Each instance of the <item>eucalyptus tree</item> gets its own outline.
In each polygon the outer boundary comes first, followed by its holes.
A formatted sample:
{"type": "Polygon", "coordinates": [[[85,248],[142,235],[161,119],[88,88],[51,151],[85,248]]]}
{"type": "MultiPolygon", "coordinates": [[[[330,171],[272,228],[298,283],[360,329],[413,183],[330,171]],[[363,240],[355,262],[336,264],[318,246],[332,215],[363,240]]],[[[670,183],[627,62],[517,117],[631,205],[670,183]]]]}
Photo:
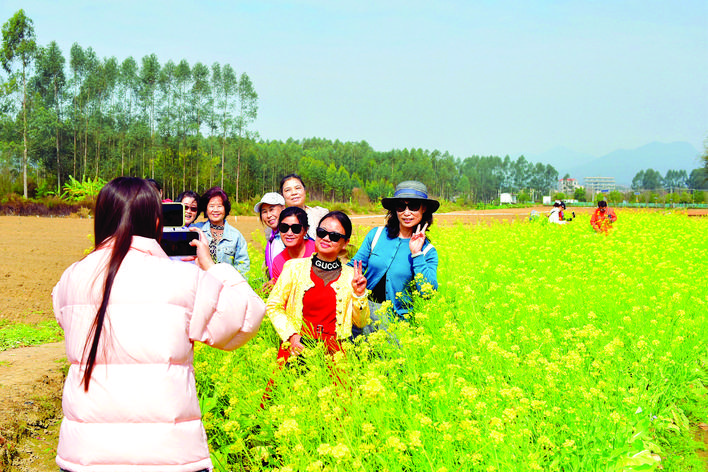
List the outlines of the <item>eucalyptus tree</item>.
{"type": "Polygon", "coordinates": [[[211,98],[210,100],[211,110],[208,116],[208,125],[210,138],[209,141],[210,145],[209,148],[210,166],[209,187],[213,186],[213,170],[215,166],[214,151],[214,145],[219,129],[219,115],[218,106],[222,77],[221,66],[218,62],[214,62],[211,67],[210,86],[211,84],[211,98]]]}
{"type": "Polygon", "coordinates": [[[537,163],[533,166],[530,166],[531,172],[531,177],[529,183],[530,188],[535,190],[544,191],[550,189],[546,182],[545,175],[545,166],[541,163],[537,163]]]}
{"type": "MultiPolygon", "coordinates": [[[[212,108],[212,99],[211,90],[209,82],[209,71],[208,67],[198,61],[192,68],[192,87],[190,93],[190,98],[192,118],[191,123],[193,127],[193,132],[196,137],[196,147],[194,155],[195,179],[194,190],[198,192],[199,186],[199,179],[200,157],[199,144],[202,140],[201,130],[204,123],[209,121],[212,108]]],[[[183,183],[183,187],[186,189],[187,185],[183,183]]]]}
{"type": "Polygon", "coordinates": [[[688,188],[693,189],[704,189],[708,188],[708,167],[700,167],[692,170],[687,180],[687,184],[688,188]]]}
{"type": "Polygon", "coordinates": [[[438,151],[433,151],[437,154],[432,155],[435,171],[434,176],[436,186],[434,187],[439,196],[446,199],[450,199],[455,189],[456,182],[459,174],[455,164],[454,157],[446,151],[441,156],[438,151]]]}
{"type": "Polygon", "coordinates": [[[88,149],[89,121],[91,115],[90,110],[93,104],[94,94],[98,86],[98,70],[100,67],[100,62],[92,48],[88,47],[83,52],[83,62],[82,66],[84,75],[80,90],[80,101],[83,105],[84,133],[82,178],[86,176],[88,171],[88,149]]]}
{"type": "Polygon", "coordinates": [[[83,105],[80,92],[85,75],[84,60],[85,56],[82,47],[77,43],[73,43],[70,52],[70,67],[72,72],[72,76],[70,80],[70,86],[72,90],[71,117],[73,137],[73,176],[77,176],[77,161],[81,119],[83,111],[83,105]]]}
{"type": "Polygon", "coordinates": [[[135,122],[139,120],[140,116],[134,111],[134,106],[138,99],[139,88],[138,75],[138,67],[136,61],[131,57],[127,57],[121,64],[119,70],[117,89],[118,106],[119,110],[116,121],[116,125],[120,138],[120,146],[121,168],[120,175],[126,175],[125,170],[126,165],[125,160],[125,153],[128,152],[128,168],[130,168],[130,157],[129,134],[135,122]]]}
{"type": "MultiPolygon", "coordinates": [[[[160,95],[159,105],[156,112],[157,128],[161,141],[160,152],[155,153],[159,160],[157,165],[162,171],[163,188],[170,186],[172,165],[175,154],[178,152],[175,145],[177,133],[177,117],[178,113],[176,109],[177,98],[176,83],[176,74],[177,66],[172,60],[168,60],[162,67],[160,71],[158,83],[158,88],[160,95]]],[[[154,174],[150,176],[155,178],[154,174]]]]}
{"type": "Polygon", "coordinates": [[[219,115],[219,122],[221,133],[222,154],[221,157],[221,186],[223,189],[224,183],[225,160],[226,150],[226,141],[227,135],[231,133],[233,126],[233,107],[234,101],[237,97],[238,79],[232,67],[228,63],[221,68],[220,81],[216,83],[217,95],[217,108],[219,115]]]}
{"type": "MultiPolygon", "coordinates": [[[[141,63],[141,67],[139,75],[140,79],[140,97],[142,107],[148,117],[150,136],[151,155],[154,146],[155,126],[155,108],[157,88],[160,74],[160,63],[155,53],[142,57],[141,63]]],[[[151,168],[152,176],[154,179],[154,169],[151,156],[151,168]]],[[[143,162],[142,169],[143,176],[145,176],[144,164],[143,162]]]]}
{"type": "Polygon", "coordinates": [[[519,189],[525,189],[529,187],[529,182],[531,171],[531,165],[526,159],[523,155],[520,155],[514,163],[511,170],[512,178],[512,184],[514,188],[519,189]]]}
{"type": "Polygon", "coordinates": [[[544,172],[545,183],[546,187],[549,191],[557,185],[559,175],[557,170],[550,164],[546,164],[544,172]]]}
{"type": "Polygon", "coordinates": [[[66,84],[66,78],[64,72],[65,59],[59,47],[54,40],[47,47],[38,49],[36,73],[34,80],[34,87],[42,97],[45,106],[53,110],[53,124],[55,139],[56,175],[57,191],[57,195],[61,190],[61,177],[62,171],[60,157],[61,108],[63,97],[64,88],[66,84]]]}
{"type": "Polygon", "coordinates": [[[672,188],[685,188],[688,177],[686,170],[675,170],[669,169],[666,173],[664,180],[664,186],[672,188]]]}
{"type": "MultiPolygon", "coordinates": [[[[99,173],[102,160],[102,138],[110,138],[113,134],[115,120],[113,114],[112,98],[118,81],[119,71],[118,61],[114,56],[101,61],[97,61],[91,71],[90,81],[93,87],[93,100],[94,104],[92,116],[94,125],[95,155],[94,161],[95,169],[95,178],[99,178],[99,173]]],[[[108,151],[108,145],[106,151],[108,151]]]]}
{"type": "Polygon", "coordinates": [[[248,137],[248,133],[247,129],[250,123],[256,119],[258,107],[258,96],[249,77],[246,73],[242,73],[238,81],[237,91],[239,107],[239,111],[234,123],[234,126],[238,137],[237,150],[236,185],[235,201],[239,203],[239,197],[242,141],[244,137],[248,137]]]}
{"type": "Polygon", "coordinates": [[[20,9],[2,26],[2,48],[0,52],[0,61],[8,74],[13,74],[13,65],[19,61],[20,70],[14,72],[20,74],[22,89],[23,141],[23,151],[22,166],[24,199],[28,197],[27,171],[28,159],[27,97],[27,79],[30,68],[34,60],[37,48],[35,34],[32,20],[20,9]]]}
{"type": "Polygon", "coordinates": [[[189,91],[192,80],[192,72],[189,63],[183,59],[177,66],[175,70],[175,79],[176,119],[177,146],[177,156],[178,160],[182,165],[182,189],[186,188],[186,169],[188,149],[187,148],[187,136],[190,130],[189,122],[190,120],[190,102],[189,91]]]}

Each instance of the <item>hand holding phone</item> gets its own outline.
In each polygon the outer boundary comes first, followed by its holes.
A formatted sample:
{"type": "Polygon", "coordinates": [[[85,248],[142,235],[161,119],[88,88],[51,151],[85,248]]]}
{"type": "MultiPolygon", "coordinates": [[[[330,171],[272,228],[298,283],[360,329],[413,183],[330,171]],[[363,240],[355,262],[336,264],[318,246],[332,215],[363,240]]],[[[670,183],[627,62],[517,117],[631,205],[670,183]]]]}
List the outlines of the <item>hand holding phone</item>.
{"type": "Polygon", "coordinates": [[[204,270],[207,270],[215,264],[212,258],[206,238],[202,232],[196,228],[190,228],[191,231],[198,235],[198,238],[193,239],[190,243],[195,248],[196,254],[196,260],[197,266],[204,270]]]}
{"type": "Polygon", "coordinates": [[[168,256],[197,256],[197,247],[190,243],[199,238],[199,233],[194,231],[164,231],[160,243],[162,248],[168,256]]]}

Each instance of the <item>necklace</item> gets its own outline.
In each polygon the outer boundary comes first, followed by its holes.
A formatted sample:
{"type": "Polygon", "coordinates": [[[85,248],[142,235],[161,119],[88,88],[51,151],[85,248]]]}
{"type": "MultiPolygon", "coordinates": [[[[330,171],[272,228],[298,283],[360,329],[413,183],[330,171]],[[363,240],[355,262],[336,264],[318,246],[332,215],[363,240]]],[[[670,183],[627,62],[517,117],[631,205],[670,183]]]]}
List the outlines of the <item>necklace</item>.
{"type": "Polygon", "coordinates": [[[320,259],[315,255],[313,255],[312,262],[313,266],[325,271],[333,271],[337,270],[341,268],[341,262],[338,258],[334,261],[324,261],[320,259]]]}

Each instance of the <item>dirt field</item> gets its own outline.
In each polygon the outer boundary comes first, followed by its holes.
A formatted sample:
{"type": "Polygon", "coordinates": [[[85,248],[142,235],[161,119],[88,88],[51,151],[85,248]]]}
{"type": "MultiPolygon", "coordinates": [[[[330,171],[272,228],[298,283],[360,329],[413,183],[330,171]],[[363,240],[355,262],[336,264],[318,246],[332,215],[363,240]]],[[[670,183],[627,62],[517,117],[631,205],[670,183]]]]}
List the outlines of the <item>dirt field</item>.
{"type": "MultiPolygon", "coordinates": [[[[61,391],[65,366],[65,356],[63,342],[0,352],[0,470],[25,471],[56,471],[55,458],[58,426],[61,415],[61,391]]],[[[15,323],[33,323],[54,319],[51,300],[51,291],[65,269],[72,263],[80,259],[93,244],[93,220],[73,218],[51,218],[0,216],[0,291],[2,299],[0,319],[15,323]]],[[[500,220],[515,221],[526,220],[532,208],[460,212],[435,215],[435,225],[453,224],[459,221],[470,223],[500,220]]],[[[253,234],[263,230],[255,216],[238,216],[234,225],[253,243],[253,234]]],[[[371,226],[384,224],[384,216],[353,216],[354,225],[371,226]]],[[[575,209],[578,214],[589,213],[590,209],[575,209]]],[[[543,212],[549,208],[538,207],[536,211],[543,212]]],[[[234,224],[234,218],[229,216],[229,223],[234,224]]]]}

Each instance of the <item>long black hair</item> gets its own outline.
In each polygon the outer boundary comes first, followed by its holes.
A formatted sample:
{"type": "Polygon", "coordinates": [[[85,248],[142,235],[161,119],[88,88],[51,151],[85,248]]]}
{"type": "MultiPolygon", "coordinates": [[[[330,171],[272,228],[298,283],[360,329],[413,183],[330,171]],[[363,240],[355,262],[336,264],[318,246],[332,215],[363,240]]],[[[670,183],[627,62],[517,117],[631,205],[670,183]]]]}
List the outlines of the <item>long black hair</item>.
{"type": "Polygon", "coordinates": [[[113,284],[118,271],[130,248],[133,235],[160,240],[162,232],[162,213],[160,197],[155,187],[147,180],[131,177],[119,177],[106,184],[99,193],[96,203],[94,228],[95,238],[95,251],[112,245],[110,256],[106,269],[102,300],[97,312],[83,352],[90,347],[83,379],[84,391],[88,391],[90,379],[97,357],[99,344],[113,284]]]}
{"type": "MultiPolygon", "coordinates": [[[[388,237],[392,239],[399,236],[400,230],[400,223],[395,209],[389,209],[386,218],[386,226],[388,237]]],[[[422,204],[426,206],[425,212],[423,214],[420,223],[419,222],[421,229],[427,222],[426,232],[432,226],[433,220],[433,213],[423,200],[422,204]]],[[[415,199],[404,199],[402,200],[411,201],[415,199]]]]}

